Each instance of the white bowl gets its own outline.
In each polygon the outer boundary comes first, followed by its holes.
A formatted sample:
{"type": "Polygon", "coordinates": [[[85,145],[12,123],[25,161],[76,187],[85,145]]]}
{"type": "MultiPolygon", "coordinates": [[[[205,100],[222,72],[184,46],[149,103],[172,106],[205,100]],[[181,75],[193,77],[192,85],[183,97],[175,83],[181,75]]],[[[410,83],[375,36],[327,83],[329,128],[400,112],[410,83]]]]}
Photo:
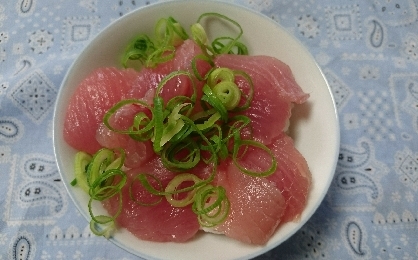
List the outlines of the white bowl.
{"type": "Polygon", "coordinates": [[[71,95],[80,81],[96,68],[108,66],[120,66],[120,56],[131,39],[140,32],[152,35],[155,23],[159,18],[172,16],[186,28],[197,20],[199,15],[206,12],[216,12],[224,14],[240,23],[244,31],[243,40],[248,46],[251,55],[262,54],[276,57],[288,64],[291,68],[298,83],[310,96],[307,103],[294,107],[290,131],[296,146],[306,159],[312,173],[313,183],[308,202],[299,222],[283,224],[265,246],[257,246],[247,245],[220,235],[204,234],[186,243],[158,243],[139,240],[124,229],[119,230],[110,241],[134,254],[149,259],[246,259],[254,257],[270,250],[282,243],[303,226],[316,210],[322,201],[328,189],[334,174],[339,148],[339,126],[336,110],[330,89],[320,69],[311,55],[296,38],[289,34],[279,25],[269,18],[253,11],[233,4],[203,0],[199,1],[185,1],[165,2],[141,8],[126,15],[109,25],[86,47],[75,61],[64,78],[56,103],[54,118],[54,144],[55,154],[62,179],[74,203],[86,219],[90,219],[87,207],[88,197],[84,192],[69,185],[73,178],[73,159],[76,151],[67,145],[63,138],[64,115],[71,95]]]}

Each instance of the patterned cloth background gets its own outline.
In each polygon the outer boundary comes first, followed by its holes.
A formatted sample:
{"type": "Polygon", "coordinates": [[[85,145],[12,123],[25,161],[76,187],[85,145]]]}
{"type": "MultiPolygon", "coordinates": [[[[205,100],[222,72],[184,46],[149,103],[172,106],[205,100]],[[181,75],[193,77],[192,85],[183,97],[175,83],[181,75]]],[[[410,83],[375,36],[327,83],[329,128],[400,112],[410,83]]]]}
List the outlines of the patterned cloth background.
{"type": "MultiPolygon", "coordinates": [[[[335,178],[325,199],[317,212],[307,224],[288,241],[256,259],[418,259],[418,253],[418,1],[411,0],[228,0],[260,11],[281,24],[308,48],[322,68],[335,96],[341,127],[341,150],[335,178]]],[[[132,10],[159,1],[129,0],[1,0],[0,5],[0,246],[0,259],[139,259],[104,239],[91,234],[86,221],[78,212],[64,189],[54,160],[51,133],[53,105],[66,70],[85,45],[109,23],[132,10]]]]}

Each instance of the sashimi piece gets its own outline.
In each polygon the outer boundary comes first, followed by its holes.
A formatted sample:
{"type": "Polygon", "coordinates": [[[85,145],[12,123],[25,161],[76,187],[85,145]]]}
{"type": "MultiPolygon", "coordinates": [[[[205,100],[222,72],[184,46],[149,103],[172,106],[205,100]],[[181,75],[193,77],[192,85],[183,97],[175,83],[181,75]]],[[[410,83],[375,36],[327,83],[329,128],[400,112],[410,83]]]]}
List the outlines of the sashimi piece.
{"type": "MultiPolygon", "coordinates": [[[[305,159],[294,146],[293,140],[283,132],[269,147],[277,161],[277,169],[273,174],[267,177],[253,177],[243,173],[231,162],[226,173],[220,172],[218,178],[217,184],[226,188],[228,197],[231,202],[231,211],[225,223],[213,229],[216,231],[243,242],[254,244],[263,244],[267,242],[280,224],[290,221],[298,221],[302,212],[306,205],[311,183],[311,175],[305,159]]],[[[265,170],[269,168],[271,164],[271,159],[265,151],[248,147],[246,152],[239,161],[241,165],[247,169],[258,171],[265,170]]]]}
{"type": "Polygon", "coordinates": [[[250,75],[255,85],[265,86],[265,87],[272,91],[278,91],[280,96],[291,102],[300,104],[308,100],[309,94],[304,93],[300,86],[297,83],[289,66],[276,58],[262,55],[255,56],[239,55],[225,54],[223,55],[218,55],[215,59],[216,66],[221,67],[227,67],[231,69],[240,70],[244,71],[250,75]]]}
{"type": "Polygon", "coordinates": [[[293,140],[284,133],[276,139],[269,147],[277,159],[278,165],[276,172],[272,175],[268,176],[267,178],[275,183],[282,193],[286,201],[286,207],[285,214],[283,217],[283,222],[294,221],[298,220],[306,205],[308,200],[311,183],[311,174],[307,162],[301,153],[295,148],[293,140]]]}
{"type": "MultiPolygon", "coordinates": [[[[198,231],[200,226],[197,220],[196,214],[192,211],[191,206],[177,208],[170,205],[165,198],[159,203],[153,206],[141,206],[130,199],[129,190],[130,183],[136,174],[141,173],[147,173],[152,174],[159,179],[164,187],[176,174],[168,170],[163,166],[160,158],[155,157],[150,162],[139,168],[128,171],[129,181],[124,187],[122,191],[122,197],[123,209],[116,221],[118,225],[125,228],[140,239],[159,242],[184,242],[192,238],[198,231]]],[[[152,202],[156,200],[146,191],[140,185],[134,184],[132,187],[132,194],[136,199],[149,200],[148,202],[152,202]]],[[[115,196],[103,203],[103,204],[110,214],[114,214],[118,210],[119,197],[115,196]]]]}
{"type": "Polygon", "coordinates": [[[223,186],[227,191],[227,195],[231,206],[229,215],[224,223],[214,228],[215,232],[222,233],[229,237],[236,239],[245,243],[261,245],[265,244],[273,234],[280,223],[285,209],[285,201],[279,189],[271,182],[264,178],[253,177],[242,173],[235,165],[231,163],[227,171],[218,173],[218,178],[217,185],[223,186]]]}
{"type": "MultiPolygon", "coordinates": [[[[280,191],[284,198],[286,203],[286,207],[282,222],[297,221],[299,218],[306,205],[311,184],[311,174],[305,158],[301,154],[295,147],[292,138],[282,132],[270,145],[267,145],[276,159],[277,163],[277,167],[275,172],[267,177],[265,178],[274,184],[280,191]]],[[[248,169],[261,171],[269,168],[271,164],[271,159],[266,152],[260,149],[253,149],[250,147],[240,161],[241,165],[248,169]]]]}
{"type": "Polygon", "coordinates": [[[115,104],[123,98],[137,79],[138,73],[132,69],[120,70],[113,68],[101,68],[96,70],[81,82],[70,99],[65,119],[63,135],[66,142],[75,149],[90,153],[94,153],[102,147],[100,145],[95,138],[97,129],[100,122],[102,122],[104,114],[115,104]]]}
{"type": "MultiPolygon", "coordinates": [[[[291,115],[292,103],[303,103],[307,99],[309,95],[305,94],[295,80],[289,66],[274,58],[265,56],[220,55],[215,60],[216,67],[227,67],[231,69],[244,71],[250,76],[254,85],[254,96],[250,107],[241,113],[247,115],[252,121],[254,132],[254,139],[265,144],[270,144],[272,140],[288,127],[288,121],[291,115]]],[[[237,84],[242,88],[247,89],[249,85],[241,79],[237,84]]]]}

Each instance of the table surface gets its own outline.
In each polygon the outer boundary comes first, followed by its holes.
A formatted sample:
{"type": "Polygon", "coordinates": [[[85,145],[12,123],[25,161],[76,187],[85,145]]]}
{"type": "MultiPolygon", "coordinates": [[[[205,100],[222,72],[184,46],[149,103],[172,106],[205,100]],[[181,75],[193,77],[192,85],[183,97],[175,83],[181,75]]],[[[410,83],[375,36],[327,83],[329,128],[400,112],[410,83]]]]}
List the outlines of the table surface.
{"type": "MultiPolygon", "coordinates": [[[[331,87],[339,114],[341,133],[341,149],[334,180],[321,206],[301,230],[280,246],[262,255],[257,259],[300,259],[304,258],[325,259],[418,259],[418,13],[416,0],[229,0],[258,11],[274,19],[300,40],[311,52],[322,69],[331,87]]],[[[52,119],[54,102],[62,80],[68,68],[86,44],[109,23],[135,9],[159,1],[61,0],[0,1],[0,177],[0,259],[19,259],[19,253],[27,259],[139,259],[100,237],[91,236],[87,222],[77,211],[60,181],[52,146],[52,119]],[[50,194],[41,198],[35,195],[42,189],[50,194]],[[48,99],[37,95],[48,91],[48,99]]]]}

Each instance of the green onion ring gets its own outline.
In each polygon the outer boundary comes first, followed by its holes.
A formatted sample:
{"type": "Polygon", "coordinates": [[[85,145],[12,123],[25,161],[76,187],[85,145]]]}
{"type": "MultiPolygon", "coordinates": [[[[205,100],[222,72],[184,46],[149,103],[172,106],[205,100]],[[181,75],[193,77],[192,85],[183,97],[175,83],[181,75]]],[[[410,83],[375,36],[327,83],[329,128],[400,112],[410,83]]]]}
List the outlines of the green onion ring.
{"type": "Polygon", "coordinates": [[[175,192],[180,189],[177,188],[184,182],[189,181],[193,181],[194,185],[202,181],[196,175],[187,173],[183,173],[175,176],[168,184],[165,189],[166,194],[165,196],[167,200],[172,206],[177,207],[184,207],[190,204],[194,201],[194,194],[196,193],[196,189],[189,190],[186,197],[180,200],[173,197],[173,195],[177,194],[179,194],[175,192]]]}
{"type": "Polygon", "coordinates": [[[234,144],[234,146],[232,158],[233,162],[240,171],[248,175],[255,177],[266,177],[272,174],[276,171],[277,167],[277,160],[272,152],[268,147],[261,143],[253,140],[240,140],[239,142],[234,144]],[[271,158],[271,165],[267,170],[258,172],[256,171],[249,170],[246,168],[240,165],[237,159],[239,149],[242,145],[246,148],[250,146],[261,149],[268,153],[268,154],[271,158]]]}

